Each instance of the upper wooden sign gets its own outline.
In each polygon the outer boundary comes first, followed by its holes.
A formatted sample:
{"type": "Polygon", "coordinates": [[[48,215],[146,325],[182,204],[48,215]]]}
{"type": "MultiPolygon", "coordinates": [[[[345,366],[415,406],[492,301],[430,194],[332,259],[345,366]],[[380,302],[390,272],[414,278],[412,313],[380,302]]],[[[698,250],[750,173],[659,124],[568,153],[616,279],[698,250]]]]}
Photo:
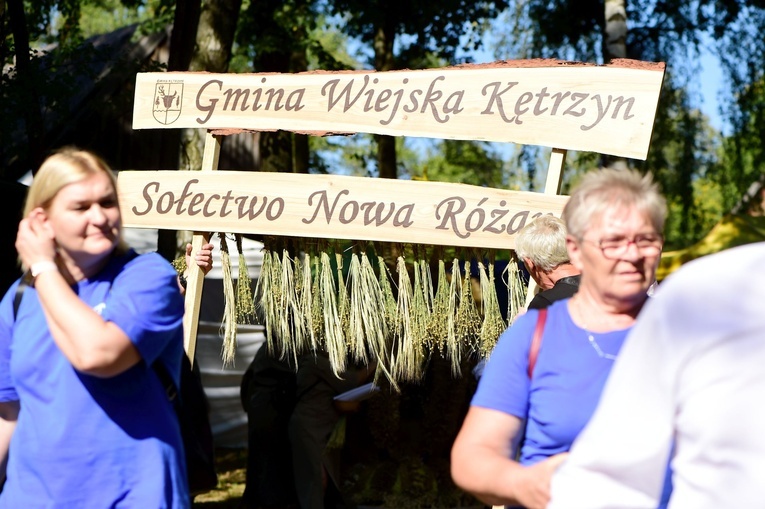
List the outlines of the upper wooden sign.
{"type": "Polygon", "coordinates": [[[136,81],[133,127],[137,129],[158,128],[203,128],[211,130],[284,130],[322,135],[365,132],[386,135],[478,140],[547,146],[561,149],[589,151],[640,159],[646,159],[665,68],[664,64],[621,60],[606,66],[600,66],[548,60],[529,60],[411,71],[375,72],[318,72],[282,74],[138,73],[136,81]]]}

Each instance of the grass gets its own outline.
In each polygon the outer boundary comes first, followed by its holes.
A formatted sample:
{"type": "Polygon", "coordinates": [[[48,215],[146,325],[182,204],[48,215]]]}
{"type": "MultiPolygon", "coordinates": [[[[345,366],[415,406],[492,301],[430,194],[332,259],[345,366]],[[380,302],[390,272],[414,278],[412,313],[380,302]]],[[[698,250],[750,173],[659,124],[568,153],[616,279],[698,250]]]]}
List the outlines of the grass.
{"type": "Polygon", "coordinates": [[[245,486],[245,469],[247,454],[247,449],[224,449],[220,448],[215,451],[219,482],[216,489],[195,497],[192,505],[192,509],[237,509],[239,505],[245,486]]]}

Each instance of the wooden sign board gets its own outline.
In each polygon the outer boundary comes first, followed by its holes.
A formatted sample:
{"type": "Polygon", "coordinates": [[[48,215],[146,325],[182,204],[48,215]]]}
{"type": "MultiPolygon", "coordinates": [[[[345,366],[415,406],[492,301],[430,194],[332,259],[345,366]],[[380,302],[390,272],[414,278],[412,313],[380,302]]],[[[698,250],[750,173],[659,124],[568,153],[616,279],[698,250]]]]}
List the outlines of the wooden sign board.
{"type": "Polygon", "coordinates": [[[119,195],[124,226],[132,227],[295,236],[314,238],[365,240],[505,249],[514,248],[514,234],[528,222],[542,214],[559,215],[568,197],[528,192],[503,190],[460,184],[337,176],[235,171],[124,171],[119,173],[119,195]]]}
{"type": "Polygon", "coordinates": [[[530,60],[435,69],[382,72],[316,72],[291,74],[138,73],[136,81],[133,128],[203,128],[209,130],[284,130],[324,135],[362,132],[387,135],[507,142],[595,152],[639,159],[646,159],[665,65],[623,60],[604,66],[542,60],[530,60]]]}

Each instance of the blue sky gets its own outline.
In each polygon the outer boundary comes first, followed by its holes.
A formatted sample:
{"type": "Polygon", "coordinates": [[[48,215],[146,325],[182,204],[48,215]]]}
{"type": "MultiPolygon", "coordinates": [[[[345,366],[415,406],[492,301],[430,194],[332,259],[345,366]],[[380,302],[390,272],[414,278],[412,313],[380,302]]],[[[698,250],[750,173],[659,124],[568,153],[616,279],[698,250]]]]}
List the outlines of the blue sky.
{"type": "Polygon", "coordinates": [[[728,126],[724,124],[720,115],[720,102],[718,98],[720,93],[724,88],[724,79],[721,66],[719,61],[715,56],[708,52],[703,52],[701,56],[701,73],[698,81],[701,98],[701,103],[698,108],[708,116],[713,127],[720,131],[727,130],[728,126]]]}

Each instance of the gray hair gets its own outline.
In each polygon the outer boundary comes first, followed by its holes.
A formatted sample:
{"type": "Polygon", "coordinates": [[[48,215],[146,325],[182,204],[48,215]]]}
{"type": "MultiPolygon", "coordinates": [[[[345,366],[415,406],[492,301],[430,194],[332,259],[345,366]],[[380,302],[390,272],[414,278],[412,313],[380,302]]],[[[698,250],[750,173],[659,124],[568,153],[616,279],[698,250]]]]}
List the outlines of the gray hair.
{"type": "Polygon", "coordinates": [[[567,231],[565,223],[560,219],[551,215],[542,215],[521,229],[517,234],[515,240],[515,252],[521,260],[527,258],[544,272],[549,272],[562,264],[569,262],[569,256],[566,245],[566,239],[567,231]]]}
{"type": "Polygon", "coordinates": [[[570,234],[577,239],[582,239],[585,233],[595,219],[600,217],[608,210],[616,208],[633,208],[646,214],[657,233],[662,234],[667,213],[667,205],[650,173],[644,175],[635,170],[619,170],[604,168],[587,172],[573,191],[563,210],[562,217],[570,234]]]}

